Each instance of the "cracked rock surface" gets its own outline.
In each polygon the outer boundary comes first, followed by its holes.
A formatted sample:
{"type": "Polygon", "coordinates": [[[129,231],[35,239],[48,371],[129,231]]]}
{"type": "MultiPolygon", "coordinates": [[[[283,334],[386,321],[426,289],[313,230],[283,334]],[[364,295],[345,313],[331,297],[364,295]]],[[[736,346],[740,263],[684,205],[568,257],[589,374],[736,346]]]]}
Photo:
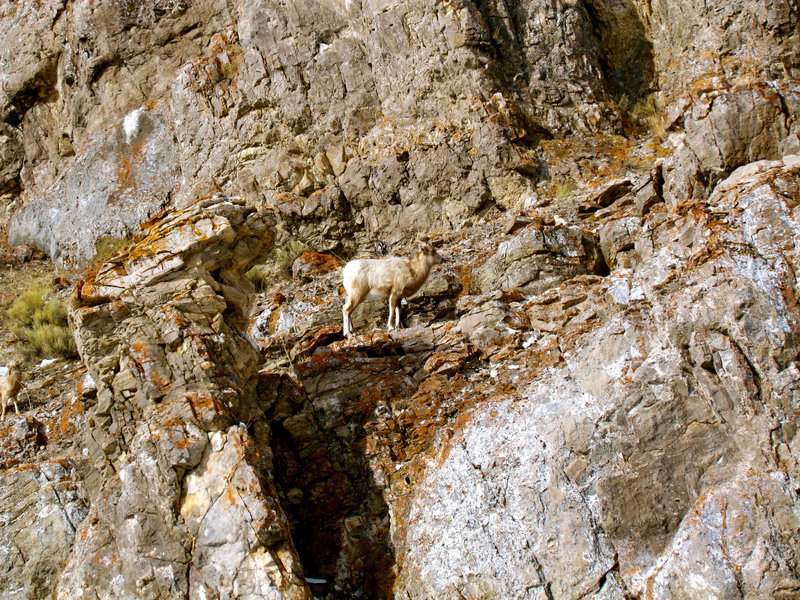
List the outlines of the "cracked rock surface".
{"type": "MultiPolygon", "coordinates": [[[[41,270],[51,295],[69,298],[69,315],[81,360],[27,365],[21,410],[0,423],[0,600],[72,598],[215,600],[301,599],[754,600],[800,597],[800,311],[797,288],[800,259],[800,6],[796,0],[361,0],[223,0],[128,2],[0,2],[0,311],[22,296],[27,275],[41,270]],[[365,301],[353,314],[355,336],[343,339],[341,267],[352,258],[410,255],[424,234],[443,257],[417,295],[402,302],[402,327],[386,332],[387,302],[365,301]],[[91,259],[108,237],[128,244],[108,259],[91,259]],[[61,267],[43,265],[42,251],[61,267]]],[[[0,330],[2,368],[20,343],[0,330]]]]}
{"type": "Polygon", "coordinates": [[[140,241],[89,273],[76,286],[70,311],[80,353],[96,385],[96,401],[85,407],[88,426],[82,433],[90,470],[86,480],[90,497],[89,514],[80,524],[72,553],[57,586],[56,597],[73,599],[84,589],[109,589],[118,598],[208,597],[301,599],[309,596],[271,479],[271,457],[256,443],[247,428],[258,428],[256,351],[241,330],[252,288],[242,271],[269,250],[275,237],[272,216],[245,208],[242,203],[217,197],[200,201],[157,222],[140,241]]]}
{"type": "Polygon", "coordinates": [[[403,591],[422,599],[434,589],[442,596],[546,598],[614,597],[681,598],[701,594],[717,598],[770,596],[797,589],[797,535],[796,458],[783,438],[796,417],[797,367],[790,356],[798,350],[796,300],[785,292],[794,286],[794,243],[787,245],[782,237],[800,232],[793,209],[799,164],[795,156],[786,162],[760,163],[734,173],[708,201],[713,209],[677,219],[662,231],[684,255],[674,255],[665,248],[649,262],[612,274],[604,286],[623,284],[637,295],[617,296],[591,330],[559,348],[562,359],[528,384],[520,373],[516,391],[498,396],[473,412],[437,454],[412,493],[404,530],[397,541],[404,554],[403,591]],[[688,229],[693,244],[677,246],[688,229]],[[781,233],[755,236],[768,228],[781,233]]]}

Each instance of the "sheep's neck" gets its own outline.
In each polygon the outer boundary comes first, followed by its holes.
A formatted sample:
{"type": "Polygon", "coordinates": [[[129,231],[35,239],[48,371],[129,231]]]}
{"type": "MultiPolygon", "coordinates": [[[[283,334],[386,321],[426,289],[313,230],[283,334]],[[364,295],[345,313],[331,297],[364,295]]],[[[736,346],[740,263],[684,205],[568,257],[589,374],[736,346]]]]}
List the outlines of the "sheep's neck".
{"type": "Polygon", "coordinates": [[[410,267],[415,279],[420,279],[424,280],[427,276],[432,266],[432,262],[424,255],[421,254],[414,257],[410,262],[410,267]]]}

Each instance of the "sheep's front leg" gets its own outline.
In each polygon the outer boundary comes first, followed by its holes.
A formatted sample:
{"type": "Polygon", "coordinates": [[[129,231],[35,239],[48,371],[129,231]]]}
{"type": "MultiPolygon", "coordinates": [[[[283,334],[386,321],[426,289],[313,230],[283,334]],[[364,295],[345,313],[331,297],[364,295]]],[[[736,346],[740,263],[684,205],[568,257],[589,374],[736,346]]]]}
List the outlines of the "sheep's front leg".
{"type": "Polygon", "coordinates": [[[346,337],[352,336],[352,321],[351,316],[354,311],[367,296],[368,291],[363,288],[355,288],[347,291],[346,300],[343,307],[343,332],[346,337]]]}
{"type": "Polygon", "coordinates": [[[399,323],[399,298],[397,294],[392,293],[389,298],[389,316],[387,324],[387,328],[390,330],[397,328],[399,323]],[[393,326],[393,314],[395,318],[395,323],[393,326]]]}

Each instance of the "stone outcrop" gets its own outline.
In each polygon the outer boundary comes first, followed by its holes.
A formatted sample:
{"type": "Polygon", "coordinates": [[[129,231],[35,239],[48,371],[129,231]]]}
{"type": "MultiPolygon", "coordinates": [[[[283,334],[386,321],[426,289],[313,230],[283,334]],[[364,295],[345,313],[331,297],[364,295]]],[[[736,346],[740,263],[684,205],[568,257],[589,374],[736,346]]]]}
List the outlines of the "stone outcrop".
{"type": "Polygon", "coordinates": [[[544,291],[566,280],[583,273],[601,273],[607,269],[597,243],[577,228],[549,227],[543,226],[534,228],[528,227],[525,232],[515,236],[509,241],[501,243],[496,254],[474,272],[475,283],[482,292],[489,292],[498,289],[522,288],[533,293],[544,291]]]}
{"type": "Polygon", "coordinates": [[[671,206],[689,197],[706,197],[716,184],[738,167],[762,159],[775,159],[800,151],[798,123],[800,65],[797,3],[788,0],[767,3],[735,2],[649,2],[643,12],[651,32],[661,104],[665,107],[662,119],[667,128],[684,130],[675,153],[665,167],[666,199],[671,206]]]}
{"type": "Polygon", "coordinates": [[[17,211],[8,235],[9,243],[30,242],[45,250],[51,259],[70,265],[86,265],[96,253],[95,242],[105,236],[123,239],[133,237],[140,225],[158,212],[166,204],[179,176],[175,141],[169,127],[154,114],[137,109],[133,111],[102,141],[80,156],[45,193],[27,202],[17,211]]]}
{"type": "MultiPolygon", "coordinates": [[[[634,199],[647,185],[636,183],[595,226],[603,231],[620,221],[630,242],[608,276],[584,274],[537,289],[513,288],[480,295],[462,294],[445,320],[390,333],[369,333],[331,345],[329,332],[342,318],[322,293],[319,305],[277,301],[267,313],[274,329],[259,342],[277,366],[292,356],[291,377],[262,379],[262,391],[271,397],[277,472],[300,551],[309,565],[341,587],[357,584],[379,597],[684,598],[701,593],[713,598],[791,597],[800,586],[796,532],[800,522],[796,497],[798,470],[795,428],[800,315],[792,290],[797,270],[795,208],[800,157],[761,162],[738,169],[704,202],[683,214],[669,213],[663,200],[639,216],[634,199]],[[326,521],[324,526],[310,528],[302,521],[309,514],[326,521]],[[271,335],[280,336],[289,347],[270,345],[271,335]],[[331,484],[339,489],[334,502],[329,492],[331,484]]],[[[450,260],[461,265],[479,244],[451,248],[450,260]]],[[[435,304],[415,304],[408,311],[423,311],[422,322],[440,312],[435,304]]],[[[537,234],[537,222],[512,233],[509,243],[537,234]]]]}
{"type": "Polygon", "coordinates": [[[77,284],[70,313],[80,353],[97,387],[96,401],[86,408],[88,426],[81,440],[91,468],[86,484],[91,503],[87,517],[80,523],[70,559],[58,582],[57,598],[74,598],[84,589],[111,589],[117,598],[201,597],[250,598],[309,598],[271,479],[271,457],[263,451],[267,435],[256,401],[257,365],[255,349],[241,331],[253,290],[242,271],[265,255],[274,240],[274,221],[270,215],[247,209],[239,202],[216,197],[194,204],[155,223],[143,239],[89,273],[77,284]]]}
{"type": "Polygon", "coordinates": [[[795,115],[800,107],[800,87],[794,82],[777,84],[748,86],[736,89],[717,90],[704,94],[690,106],[685,114],[685,133],[681,134],[676,151],[665,166],[666,198],[671,207],[688,198],[706,197],[718,182],[738,167],[762,159],[777,159],[800,148],[797,143],[798,126],[795,115]]]}
{"type": "Polygon", "coordinates": [[[0,478],[0,502],[5,507],[13,507],[12,511],[4,511],[0,544],[3,568],[0,577],[4,598],[17,600],[52,597],[53,591],[75,544],[76,529],[86,516],[87,508],[81,497],[80,480],[76,473],[75,464],[65,461],[44,461],[32,468],[6,471],[0,478]]]}
{"type": "MultiPolygon", "coordinates": [[[[653,0],[643,3],[642,17],[647,24],[652,41],[654,61],[660,89],[666,105],[671,105],[687,94],[713,90],[754,76],[764,81],[800,78],[800,55],[798,51],[798,27],[797,4],[792,0],[781,0],[766,2],[750,2],[743,0],[705,2],[698,0],[676,3],[669,0],[653,0]]],[[[677,104],[674,113],[679,116],[683,111],[677,104]]]]}

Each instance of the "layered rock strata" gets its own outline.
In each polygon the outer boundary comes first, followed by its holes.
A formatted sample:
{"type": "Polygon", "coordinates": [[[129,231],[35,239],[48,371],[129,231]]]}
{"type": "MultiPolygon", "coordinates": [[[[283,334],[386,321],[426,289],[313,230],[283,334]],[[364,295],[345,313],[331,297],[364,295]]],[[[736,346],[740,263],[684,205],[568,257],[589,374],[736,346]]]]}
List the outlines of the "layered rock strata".
{"type": "MultiPolygon", "coordinates": [[[[799,228],[796,216],[800,159],[793,155],[781,161],[762,161],[739,168],[708,199],[676,212],[647,190],[652,178],[645,176],[598,215],[594,228],[615,258],[606,277],[591,273],[591,262],[584,258],[585,273],[538,288],[503,287],[505,270],[515,273],[522,266],[499,261],[516,242],[540,235],[559,235],[559,227],[528,223],[499,245],[483,249],[475,237],[451,248],[450,261],[494,277],[501,289],[480,295],[478,287],[431,284],[440,294],[408,304],[412,328],[386,334],[362,325],[362,336],[330,344],[338,324],[341,299],[329,311],[324,294],[315,304],[276,299],[266,313],[274,329],[264,333],[261,316],[253,321],[253,331],[273,365],[292,360],[291,374],[262,378],[261,391],[269,400],[277,474],[300,552],[307,564],[345,589],[353,585],[377,597],[669,599],[703,596],[714,598],[792,597],[799,588],[798,438],[796,434],[800,314],[795,296],[799,228]]],[[[368,318],[381,329],[384,305],[368,318]]]]}
{"type": "Polygon", "coordinates": [[[258,366],[255,349],[242,331],[253,289],[242,272],[272,247],[275,223],[268,213],[257,213],[238,202],[217,197],[196,203],[155,223],[140,241],[92,271],[76,286],[70,311],[78,348],[97,386],[96,402],[86,407],[88,427],[81,440],[91,469],[85,484],[91,501],[88,515],[79,526],[70,559],[58,582],[57,598],[78,598],[83,590],[106,590],[117,598],[310,598],[272,482],[268,436],[255,396],[258,366]]]}
{"type": "Polygon", "coordinates": [[[568,342],[559,333],[559,359],[530,381],[523,373],[513,379],[517,387],[472,412],[439,451],[429,456],[425,476],[410,490],[406,511],[392,513],[395,549],[403,566],[398,587],[400,596],[424,598],[433,595],[470,597],[579,598],[791,597],[800,587],[798,572],[797,438],[796,434],[800,314],[795,294],[799,227],[795,210],[800,159],[792,157],[783,162],[761,162],[741,168],[715,190],[707,206],[697,206],[636,237],[637,264],[631,269],[617,269],[596,290],[607,295],[607,303],[586,332],[568,342]]]}
{"type": "MultiPolygon", "coordinates": [[[[800,470],[797,276],[800,79],[800,6],[796,0],[261,1],[117,2],[0,2],[0,207],[8,210],[10,240],[32,242],[65,264],[85,265],[100,237],[138,235],[139,222],[159,213],[134,246],[88,273],[76,288],[71,315],[89,377],[68,366],[54,380],[76,390],[59,397],[41,381],[27,413],[1,427],[0,598],[231,598],[478,598],[575,599],[792,598],[800,595],[800,470]],[[385,333],[386,304],[358,307],[355,339],[341,340],[340,262],[358,254],[402,249],[420,232],[433,233],[447,260],[403,310],[408,328],[385,333]],[[253,291],[241,273],[273,247],[276,225],[312,249],[291,265],[295,279],[265,291],[247,323],[253,291]]],[[[7,264],[23,265],[34,249],[21,247],[5,252],[7,264]]]]}

